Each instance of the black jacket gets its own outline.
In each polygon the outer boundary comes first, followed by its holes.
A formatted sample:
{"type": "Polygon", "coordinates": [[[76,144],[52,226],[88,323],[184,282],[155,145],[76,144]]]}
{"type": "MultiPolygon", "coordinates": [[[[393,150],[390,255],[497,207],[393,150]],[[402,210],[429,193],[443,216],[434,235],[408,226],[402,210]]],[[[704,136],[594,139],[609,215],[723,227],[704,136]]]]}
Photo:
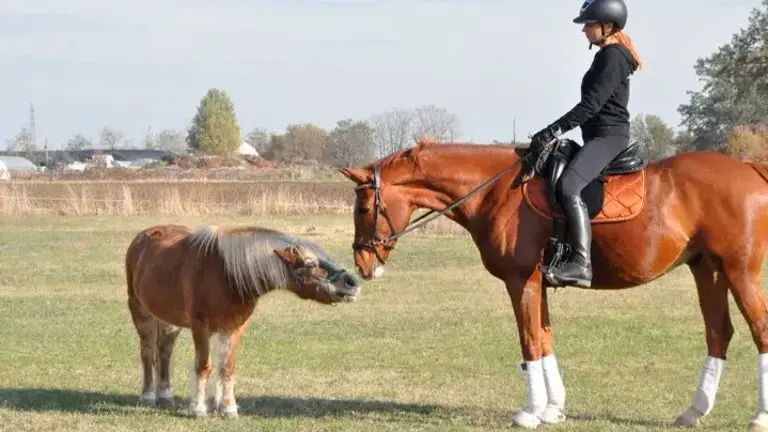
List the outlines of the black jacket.
{"type": "Polygon", "coordinates": [[[564,133],[580,125],[584,142],[594,138],[613,135],[623,136],[629,138],[630,119],[627,107],[630,93],[629,82],[629,76],[637,70],[637,64],[630,52],[623,44],[616,43],[603,46],[595,55],[591,66],[584,76],[581,85],[581,101],[553,124],[558,126],[564,133]]]}

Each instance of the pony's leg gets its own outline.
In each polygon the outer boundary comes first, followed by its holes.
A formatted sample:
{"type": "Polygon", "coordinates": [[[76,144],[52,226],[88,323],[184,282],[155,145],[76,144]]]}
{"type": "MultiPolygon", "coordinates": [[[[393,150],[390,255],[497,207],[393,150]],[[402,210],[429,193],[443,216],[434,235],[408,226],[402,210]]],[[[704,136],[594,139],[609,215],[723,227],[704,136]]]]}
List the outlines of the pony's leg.
{"type": "Polygon", "coordinates": [[[541,315],[542,327],[541,331],[542,361],[542,365],[547,393],[548,397],[547,406],[541,416],[541,421],[545,423],[552,424],[563,422],[566,417],[563,411],[565,403],[565,389],[554,352],[554,339],[550,319],[548,307],[548,298],[546,290],[542,290],[541,315]]]}
{"type": "Polygon", "coordinates": [[[700,419],[710,413],[714,406],[720,381],[724,368],[727,350],[734,333],[728,307],[728,295],[729,283],[722,273],[711,264],[703,261],[690,266],[696,283],[700,307],[704,320],[708,355],[704,361],[698,388],[695,394],[690,407],[678,417],[674,423],[678,426],[697,426],[700,419]]]}
{"type": "Polygon", "coordinates": [[[768,431],[768,309],[766,305],[760,278],[765,249],[761,247],[760,254],[756,253],[749,259],[745,259],[743,250],[740,257],[737,253],[723,262],[723,268],[730,284],[734,300],[748,324],[755,344],[757,348],[759,372],[758,376],[759,396],[758,413],[749,423],[748,430],[752,432],[763,431],[768,431]]]}
{"type": "Polygon", "coordinates": [[[173,387],[171,383],[172,365],[171,361],[174,347],[177,339],[182,328],[180,328],[158,320],[158,335],[157,346],[158,350],[157,385],[157,403],[163,405],[172,405],[174,397],[173,387]]]}
{"type": "Polygon", "coordinates": [[[128,304],[134,325],[139,336],[140,356],[143,372],[143,378],[141,394],[138,401],[143,404],[153,405],[156,403],[155,380],[155,370],[156,350],[157,328],[156,318],[134,297],[129,297],[128,304]]]}
{"type": "Polygon", "coordinates": [[[513,419],[514,423],[525,428],[534,429],[540,424],[542,415],[546,408],[548,399],[542,361],[542,344],[541,297],[543,290],[541,286],[541,272],[533,270],[527,278],[517,274],[510,275],[507,279],[506,286],[514,309],[522,352],[524,361],[521,368],[526,380],[527,390],[527,402],[525,407],[516,413],[513,419]]]}
{"type": "Polygon", "coordinates": [[[207,414],[206,395],[206,386],[212,370],[210,355],[210,341],[211,335],[209,331],[203,327],[194,325],[191,329],[195,350],[195,360],[191,369],[191,375],[189,380],[190,394],[190,399],[188,413],[193,416],[203,416],[207,414]]]}
{"type": "Polygon", "coordinates": [[[228,417],[235,418],[238,416],[238,409],[234,393],[234,380],[237,351],[241,338],[246,326],[245,324],[233,332],[219,334],[219,353],[217,385],[215,402],[216,410],[221,414],[228,417]]]}

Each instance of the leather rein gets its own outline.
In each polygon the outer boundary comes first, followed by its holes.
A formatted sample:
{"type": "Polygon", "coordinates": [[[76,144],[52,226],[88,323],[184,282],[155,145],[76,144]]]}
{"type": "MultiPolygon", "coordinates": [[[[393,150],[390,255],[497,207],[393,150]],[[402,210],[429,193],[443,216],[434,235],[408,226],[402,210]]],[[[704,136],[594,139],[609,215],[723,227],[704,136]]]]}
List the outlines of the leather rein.
{"type": "Polygon", "coordinates": [[[492,184],[514,167],[528,160],[533,153],[528,153],[474,189],[439,212],[432,210],[412,221],[401,232],[397,232],[385,205],[381,198],[381,174],[379,165],[374,167],[372,182],[361,184],[354,188],[356,192],[363,189],[374,189],[374,214],[372,239],[365,243],[355,242],[352,245],[353,250],[369,249],[374,253],[379,262],[383,265],[384,261],[379,252],[379,245],[388,251],[394,249],[394,243],[398,238],[443,215],[460,205],[484,188],[492,184]],[[378,232],[378,219],[380,214],[385,218],[391,233],[388,237],[382,238],[378,232]]]}

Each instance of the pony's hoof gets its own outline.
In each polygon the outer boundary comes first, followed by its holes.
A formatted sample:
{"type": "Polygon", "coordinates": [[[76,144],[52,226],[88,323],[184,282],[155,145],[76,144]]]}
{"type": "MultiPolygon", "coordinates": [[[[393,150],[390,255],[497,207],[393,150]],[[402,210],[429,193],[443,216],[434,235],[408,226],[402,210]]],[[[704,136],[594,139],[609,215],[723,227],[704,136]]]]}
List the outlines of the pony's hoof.
{"type": "Polygon", "coordinates": [[[225,418],[230,419],[237,419],[239,416],[237,409],[230,409],[226,410],[226,409],[220,411],[220,415],[225,418]]]}
{"type": "Polygon", "coordinates": [[[700,418],[704,416],[697,410],[691,407],[683,413],[676,418],[674,425],[680,427],[697,427],[700,423],[700,418]]]}
{"type": "Polygon", "coordinates": [[[541,423],[541,419],[539,417],[524,410],[520,410],[522,411],[517,412],[513,418],[513,423],[519,427],[529,429],[536,429],[539,425],[541,423]]]}
{"type": "Polygon", "coordinates": [[[768,412],[760,412],[757,416],[750,421],[748,425],[748,432],[768,432],[768,412]]]}
{"type": "Polygon", "coordinates": [[[193,404],[188,407],[183,413],[188,417],[195,418],[201,418],[207,416],[207,410],[205,405],[199,406],[197,404],[193,404]]]}
{"type": "Polygon", "coordinates": [[[563,412],[561,408],[553,406],[547,406],[541,416],[541,422],[548,424],[556,424],[561,423],[566,420],[566,416],[563,412]]]}
{"type": "Polygon", "coordinates": [[[139,404],[144,405],[151,406],[155,406],[157,402],[154,392],[152,393],[145,393],[140,395],[138,400],[139,404]]]}

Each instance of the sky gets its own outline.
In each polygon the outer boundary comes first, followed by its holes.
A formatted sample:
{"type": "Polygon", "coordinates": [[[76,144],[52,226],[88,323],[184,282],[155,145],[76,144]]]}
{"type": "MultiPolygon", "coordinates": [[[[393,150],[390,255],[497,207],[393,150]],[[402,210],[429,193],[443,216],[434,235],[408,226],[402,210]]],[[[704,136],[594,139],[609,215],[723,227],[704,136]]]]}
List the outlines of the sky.
{"type": "MultiPolygon", "coordinates": [[[[257,126],[280,133],[288,124],[310,122],[330,129],[343,118],[364,119],[393,107],[410,108],[433,103],[455,113],[461,121],[461,139],[474,142],[511,141],[515,119],[517,139],[533,134],[569,110],[579,101],[579,84],[594,55],[578,25],[571,23],[581,4],[581,0],[447,0],[443,1],[367,0],[142,0],[120,1],[88,0],[0,0],[0,147],[28,124],[30,103],[35,107],[38,147],[47,139],[50,148],[59,148],[78,132],[97,141],[100,128],[111,125],[139,143],[149,128],[187,130],[201,97],[212,87],[226,91],[232,99],[244,135],[257,126]]],[[[646,64],[631,79],[630,113],[656,114],[676,128],[681,120],[676,107],[688,101],[687,91],[701,88],[693,69],[696,59],[710,54],[748,24],[749,11],[760,6],[761,0],[626,0],[629,10],[628,31],[646,64]]],[[[579,129],[567,134],[580,141],[579,129]]]]}

